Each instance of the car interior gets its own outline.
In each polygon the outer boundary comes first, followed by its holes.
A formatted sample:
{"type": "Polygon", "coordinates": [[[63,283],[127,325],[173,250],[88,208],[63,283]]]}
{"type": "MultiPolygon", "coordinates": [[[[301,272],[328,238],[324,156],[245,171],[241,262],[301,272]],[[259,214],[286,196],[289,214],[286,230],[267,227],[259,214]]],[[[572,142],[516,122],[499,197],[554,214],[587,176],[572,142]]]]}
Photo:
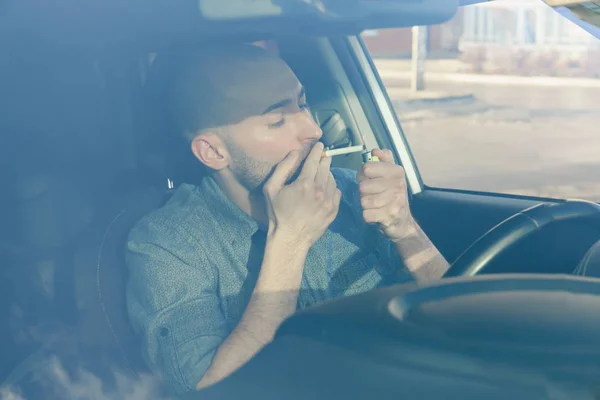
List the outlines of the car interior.
{"type": "MultiPolygon", "coordinates": [[[[63,324],[77,338],[79,355],[106,355],[108,360],[133,373],[144,368],[125,310],[125,271],[123,248],[128,232],[136,221],[165,202],[179,183],[195,179],[189,173],[191,155],[175,156],[167,151],[169,137],[151,137],[152,130],[138,129],[146,123],[136,111],[144,109],[144,78],[151,74],[152,61],[161,54],[133,53],[124,58],[119,54],[67,54],[59,60],[48,59],[32,45],[20,43],[12,48],[11,68],[2,75],[8,89],[3,96],[6,107],[2,117],[3,130],[15,135],[3,135],[6,164],[14,187],[9,192],[4,228],[3,257],[10,268],[4,268],[6,289],[3,293],[6,320],[20,320],[21,327],[6,325],[5,337],[12,342],[13,329],[24,329],[30,320],[47,319],[49,323],[63,324]]],[[[363,107],[367,89],[360,84],[358,68],[346,72],[336,53],[347,47],[346,38],[313,38],[291,37],[275,41],[280,54],[291,66],[307,90],[309,103],[316,119],[324,129],[323,142],[331,148],[362,144],[362,137],[369,137],[371,145],[380,140],[386,148],[386,135],[375,136],[372,125],[363,107]]],[[[45,348],[14,347],[10,344],[2,354],[15,354],[4,359],[3,376],[13,371],[8,381],[20,379],[14,367],[21,357],[31,364],[30,352],[40,350],[39,357],[45,356],[45,348]]],[[[358,169],[363,163],[359,152],[335,158],[336,166],[358,169]]]]}
{"type": "MultiPolygon", "coordinates": [[[[58,355],[69,374],[83,368],[116,386],[115,371],[135,379],[149,372],[139,353],[139,344],[128,322],[125,304],[125,270],[123,248],[129,229],[144,215],[163,204],[180,183],[194,181],[191,159],[170,146],[169,132],[155,132],[147,117],[160,115],[147,109],[145,99],[155,60],[168,56],[169,41],[153,40],[139,41],[111,34],[105,41],[78,40],[69,28],[52,30],[42,16],[51,13],[38,2],[24,2],[35,5],[36,12],[25,12],[15,5],[11,19],[1,17],[0,50],[0,143],[3,190],[0,228],[0,386],[30,385],[31,394],[40,389],[34,375],[45,366],[49,355],[58,355]],[[26,19],[25,27],[40,24],[36,35],[19,26],[26,19]]],[[[288,62],[305,87],[313,116],[323,129],[323,141],[329,149],[358,145],[394,149],[397,162],[414,171],[402,131],[374,66],[354,26],[341,33],[313,30],[310,34],[261,32],[243,37],[248,42],[266,41],[288,62]]],[[[554,200],[424,187],[414,170],[415,181],[409,182],[412,213],[440,251],[451,264],[480,237],[507,218],[541,202],[562,203],[554,200]]],[[[574,268],[590,246],[600,238],[600,224],[569,218],[533,234],[495,257],[485,273],[530,273],[565,274],[574,268]]],[[[333,351],[313,338],[304,343],[296,335],[314,324],[330,324],[330,337],[341,334],[334,322],[345,317],[334,312],[336,303],[314,315],[297,316],[281,329],[297,332],[260,354],[257,364],[292,347],[308,354],[333,351]]],[[[361,319],[386,333],[377,352],[392,346],[391,332],[397,332],[388,319],[377,319],[355,298],[347,309],[362,310],[361,319]]],[[[175,45],[194,51],[197,45],[234,39],[216,34],[190,37],[182,27],[175,45]]],[[[47,18],[55,24],[65,20],[69,27],[86,31],[85,38],[98,35],[98,24],[84,28],[87,14],[81,11],[79,25],[61,18],[47,18]]],[[[366,356],[343,355],[319,366],[321,370],[343,365],[346,370],[366,356]]],[[[362,165],[360,152],[334,158],[334,166],[357,169],[362,165]]],[[[389,370],[367,357],[360,368],[392,379],[389,370]]],[[[377,297],[369,293],[362,298],[383,305],[399,292],[390,290],[377,297]]],[[[256,372],[242,372],[236,379],[260,382],[256,372]]],[[[440,318],[445,312],[441,306],[423,311],[440,318]]],[[[594,292],[590,285],[579,282],[576,290],[594,292]]],[[[447,16],[441,12],[429,20],[441,22],[447,16]]],[[[363,331],[351,340],[368,342],[363,331]]],[[[455,336],[469,335],[466,329],[456,329],[455,336]]]]}

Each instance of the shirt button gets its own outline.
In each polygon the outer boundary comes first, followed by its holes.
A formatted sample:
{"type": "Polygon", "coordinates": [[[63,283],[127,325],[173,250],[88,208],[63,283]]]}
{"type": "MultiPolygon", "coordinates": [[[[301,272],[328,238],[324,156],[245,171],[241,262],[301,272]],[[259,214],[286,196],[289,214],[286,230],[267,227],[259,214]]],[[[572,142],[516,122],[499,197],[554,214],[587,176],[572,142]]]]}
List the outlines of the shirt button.
{"type": "Polygon", "coordinates": [[[160,335],[163,337],[167,337],[169,334],[169,329],[164,327],[160,329],[160,335]]]}

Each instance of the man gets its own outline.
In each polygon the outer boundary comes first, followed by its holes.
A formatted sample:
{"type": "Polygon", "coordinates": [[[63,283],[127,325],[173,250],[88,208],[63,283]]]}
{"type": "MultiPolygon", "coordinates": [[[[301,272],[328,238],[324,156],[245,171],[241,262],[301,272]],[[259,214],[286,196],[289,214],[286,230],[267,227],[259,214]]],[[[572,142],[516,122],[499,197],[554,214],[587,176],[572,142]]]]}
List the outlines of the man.
{"type": "Polygon", "coordinates": [[[449,266],[410,215],[403,169],[394,162],[390,151],[373,150],[382,162],[365,164],[356,176],[349,170],[330,169],[331,159],[323,156],[322,133],[309,112],[303,87],[285,61],[256,46],[230,45],[177,61],[178,68],[171,70],[174,80],[164,98],[173,126],[170,134],[182,136],[198,163],[210,171],[198,185],[182,184],[166,205],[140,221],[130,233],[127,256],[130,275],[128,286],[128,306],[132,324],[141,337],[145,358],[179,392],[211,385],[235,371],[270,341],[281,322],[297,310],[318,302],[412,279],[439,279],[449,266]]]}

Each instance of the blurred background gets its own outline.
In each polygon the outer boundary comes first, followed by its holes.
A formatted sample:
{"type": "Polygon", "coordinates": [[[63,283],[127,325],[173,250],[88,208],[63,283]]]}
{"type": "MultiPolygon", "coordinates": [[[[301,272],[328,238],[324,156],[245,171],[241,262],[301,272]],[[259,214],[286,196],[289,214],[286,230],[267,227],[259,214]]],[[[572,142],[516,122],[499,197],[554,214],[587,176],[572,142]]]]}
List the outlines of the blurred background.
{"type": "Polygon", "coordinates": [[[549,197],[600,200],[600,135],[596,127],[600,125],[600,40],[562,16],[539,0],[499,0],[462,7],[451,21],[437,26],[365,31],[363,36],[396,109],[425,184],[434,187],[549,197]]]}

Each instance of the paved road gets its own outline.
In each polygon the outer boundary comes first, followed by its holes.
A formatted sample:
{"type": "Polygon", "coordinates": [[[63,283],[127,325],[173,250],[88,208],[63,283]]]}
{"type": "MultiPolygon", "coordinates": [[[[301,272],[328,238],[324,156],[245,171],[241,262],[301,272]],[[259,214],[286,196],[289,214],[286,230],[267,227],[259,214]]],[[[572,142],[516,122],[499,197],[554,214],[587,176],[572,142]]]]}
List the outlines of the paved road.
{"type": "MultiPolygon", "coordinates": [[[[474,97],[447,101],[432,102],[406,101],[396,95],[394,102],[425,182],[432,186],[556,197],[573,197],[600,200],[600,88],[541,87],[537,86],[509,86],[478,84],[430,83],[427,88],[432,91],[453,94],[470,94],[474,97]]],[[[402,87],[403,83],[396,81],[387,83],[396,88],[402,87]]]]}

